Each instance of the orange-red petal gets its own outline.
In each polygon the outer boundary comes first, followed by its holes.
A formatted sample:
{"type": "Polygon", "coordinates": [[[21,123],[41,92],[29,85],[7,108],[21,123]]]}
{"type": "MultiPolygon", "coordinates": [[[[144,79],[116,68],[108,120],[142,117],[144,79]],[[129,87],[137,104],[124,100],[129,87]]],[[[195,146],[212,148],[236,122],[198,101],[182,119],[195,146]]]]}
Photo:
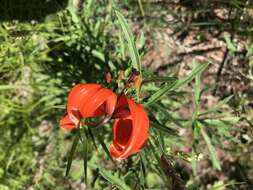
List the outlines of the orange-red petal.
{"type": "Polygon", "coordinates": [[[117,97],[112,91],[105,88],[101,88],[94,94],[92,98],[88,99],[90,100],[86,102],[80,108],[81,115],[86,118],[91,117],[95,117],[103,115],[112,115],[112,114],[114,111],[117,99],[117,97]]]}
{"type": "Polygon", "coordinates": [[[79,84],[72,88],[72,89],[68,96],[67,109],[68,116],[67,116],[61,120],[60,125],[63,129],[70,130],[76,127],[82,118],[102,116],[103,115],[112,115],[114,111],[117,99],[117,96],[110,90],[102,87],[101,85],[97,84],[79,84]]]}
{"type": "Polygon", "coordinates": [[[77,124],[81,118],[80,109],[83,105],[84,104],[90,100],[102,87],[100,85],[96,84],[79,84],[72,88],[72,89],[68,96],[68,98],[67,111],[70,116],[70,120],[71,118],[73,122],[77,124]]]}
{"type": "MultiPolygon", "coordinates": [[[[114,134],[114,138],[113,143],[110,148],[110,152],[112,156],[119,160],[127,158],[128,156],[137,152],[141,150],[147,141],[148,138],[149,120],[145,111],[142,105],[136,103],[132,100],[126,96],[122,96],[119,100],[116,107],[120,107],[128,105],[131,114],[126,117],[121,118],[117,119],[116,120],[113,127],[114,134]]],[[[123,111],[125,111],[124,108],[123,111]]]]}
{"type": "Polygon", "coordinates": [[[66,116],[60,120],[60,127],[65,130],[68,131],[73,130],[71,129],[76,128],[76,126],[74,122],[72,122],[72,121],[69,117],[69,115],[66,116]]]}

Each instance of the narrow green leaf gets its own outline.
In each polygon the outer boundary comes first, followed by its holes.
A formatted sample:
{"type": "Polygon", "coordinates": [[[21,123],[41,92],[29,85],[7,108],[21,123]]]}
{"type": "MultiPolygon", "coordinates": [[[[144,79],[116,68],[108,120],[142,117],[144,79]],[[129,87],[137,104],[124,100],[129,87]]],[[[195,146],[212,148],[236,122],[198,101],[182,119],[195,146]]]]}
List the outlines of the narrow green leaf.
{"type": "Polygon", "coordinates": [[[138,4],[142,15],[144,18],[145,14],[141,0],[138,0],[138,4]]]}
{"type": "Polygon", "coordinates": [[[237,50],[236,46],[234,44],[231,40],[231,38],[227,35],[224,36],[226,44],[228,49],[231,53],[235,53],[237,50]]]}
{"type": "Polygon", "coordinates": [[[121,34],[119,36],[120,48],[120,52],[123,60],[127,59],[126,58],[125,47],[124,40],[121,34]]]}
{"type": "Polygon", "coordinates": [[[213,164],[213,165],[216,169],[221,170],[220,162],[219,161],[217,157],[215,149],[212,144],[211,141],[210,137],[207,135],[203,127],[201,125],[200,130],[202,135],[207,145],[209,152],[210,158],[211,156],[211,160],[213,164]]]}
{"type": "Polygon", "coordinates": [[[233,95],[227,97],[221,101],[219,101],[217,105],[212,108],[211,108],[208,110],[198,115],[200,116],[208,114],[219,111],[222,107],[223,106],[226,104],[232,99],[233,95]]]}
{"type": "Polygon", "coordinates": [[[147,147],[148,145],[148,150],[152,152],[153,155],[157,162],[158,164],[160,161],[160,155],[156,147],[155,143],[154,143],[152,138],[149,138],[148,140],[148,144],[147,147]]]}
{"type": "Polygon", "coordinates": [[[172,129],[161,124],[157,121],[152,119],[152,120],[150,119],[151,126],[160,131],[169,134],[167,135],[178,136],[177,131],[174,129],[172,129]]]}
{"type": "Polygon", "coordinates": [[[116,15],[119,21],[121,28],[128,43],[128,47],[130,52],[131,59],[133,64],[133,67],[141,73],[141,66],[139,53],[136,46],[135,42],[134,37],[128,25],[126,20],[122,14],[119,11],[115,10],[116,15]]]}
{"type": "Polygon", "coordinates": [[[92,131],[90,127],[88,127],[88,134],[91,139],[92,142],[96,150],[98,149],[96,145],[95,139],[92,131]]]}
{"type": "Polygon", "coordinates": [[[115,164],[113,159],[110,154],[110,153],[102,137],[98,132],[95,132],[96,137],[97,135],[98,140],[102,147],[105,152],[114,164],[115,164]]]}
{"type": "MultiPolygon", "coordinates": [[[[83,134],[83,135],[80,133],[80,137],[81,136],[82,136],[82,140],[81,141],[83,146],[82,150],[83,160],[84,176],[86,185],[87,183],[87,171],[88,155],[88,144],[89,146],[88,139],[88,133],[86,127],[87,126],[83,126],[81,129],[82,130],[83,134]]],[[[81,132],[80,130],[78,131],[81,132]]]]}
{"type": "Polygon", "coordinates": [[[16,85],[0,85],[0,91],[5,90],[15,89],[19,87],[16,85]]]}
{"type": "Polygon", "coordinates": [[[165,149],[164,138],[161,132],[162,131],[156,131],[157,135],[157,138],[159,146],[162,152],[165,153],[165,149]]]}
{"type": "Polygon", "coordinates": [[[196,108],[200,107],[199,106],[201,95],[201,73],[198,73],[195,77],[195,82],[194,91],[194,95],[196,108]]]}
{"type": "Polygon", "coordinates": [[[197,75],[200,73],[202,73],[209,65],[209,63],[203,63],[205,64],[200,64],[195,67],[189,75],[182,79],[178,80],[176,84],[175,84],[171,90],[175,90],[187,84],[192,81],[195,77],[197,75]]]}
{"type": "Polygon", "coordinates": [[[193,80],[196,75],[202,72],[208,67],[209,63],[204,63],[206,64],[200,64],[194,68],[190,74],[184,78],[180,80],[178,80],[171,84],[164,84],[162,88],[152,95],[150,97],[148,100],[149,101],[143,104],[146,106],[150,105],[158,101],[162,96],[171,91],[174,91],[182,86],[187,84],[193,80]]]}
{"type": "Polygon", "coordinates": [[[79,141],[79,136],[78,133],[75,137],[73,142],[72,145],[71,149],[68,156],[67,166],[65,175],[68,176],[72,163],[73,157],[79,141]]]}
{"type": "Polygon", "coordinates": [[[93,56],[99,59],[104,62],[105,62],[105,55],[102,53],[96,50],[92,50],[92,52],[93,56]]]}
{"type": "Polygon", "coordinates": [[[140,164],[140,170],[139,174],[140,178],[139,176],[140,179],[140,182],[143,188],[145,187],[145,182],[146,170],[144,161],[142,153],[140,152],[139,156],[140,158],[139,162],[140,164]]]}
{"type": "Polygon", "coordinates": [[[162,113],[163,114],[172,122],[178,126],[182,128],[184,128],[184,126],[179,122],[178,118],[174,118],[168,110],[160,103],[156,104],[153,106],[155,107],[161,111],[162,113]]]}
{"type": "Polygon", "coordinates": [[[177,83],[176,81],[171,84],[167,84],[163,85],[163,87],[155,93],[149,97],[148,101],[145,103],[143,103],[144,106],[148,106],[152,104],[153,104],[159,100],[160,100],[160,98],[172,89],[172,87],[177,83]]]}
{"type": "Polygon", "coordinates": [[[69,12],[71,16],[72,21],[76,24],[76,27],[80,28],[80,21],[78,15],[77,17],[77,13],[74,4],[73,6],[73,1],[69,1],[68,4],[67,9],[69,12]]]}
{"type": "MultiPolygon", "coordinates": [[[[125,182],[115,175],[112,174],[108,171],[107,170],[100,167],[98,172],[99,172],[100,175],[106,180],[114,186],[120,189],[121,190],[131,190],[131,189],[127,184],[126,186],[125,182]]],[[[94,168],[96,167],[94,166],[93,166],[94,168]]]]}
{"type": "Polygon", "coordinates": [[[194,146],[192,149],[191,156],[191,163],[194,177],[197,173],[197,158],[195,157],[197,157],[194,146]]]}
{"type": "Polygon", "coordinates": [[[176,77],[149,77],[151,78],[147,78],[142,81],[142,84],[154,82],[170,82],[171,83],[177,80],[176,77]]]}

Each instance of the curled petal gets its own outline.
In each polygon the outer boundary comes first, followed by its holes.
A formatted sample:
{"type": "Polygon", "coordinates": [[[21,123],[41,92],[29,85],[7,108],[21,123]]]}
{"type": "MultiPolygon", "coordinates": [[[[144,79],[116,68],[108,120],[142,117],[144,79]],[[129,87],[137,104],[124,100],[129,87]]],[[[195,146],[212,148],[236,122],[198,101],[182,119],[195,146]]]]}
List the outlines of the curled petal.
{"type": "Polygon", "coordinates": [[[81,119],[83,118],[94,117],[105,115],[112,115],[114,111],[117,99],[117,97],[112,91],[102,87],[101,85],[97,84],[79,84],[72,88],[72,89],[68,96],[67,109],[67,111],[68,115],[60,121],[60,126],[63,128],[70,130],[76,127],[81,119]]]}
{"type": "Polygon", "coordinates": [[[115,106],[117,99],[117,97],[112,91],[105,88],[101,88],[94,94],[92,98],[88,99],[90,100],[86,102],[80,108],[81,115],[86,118],[91,117],[95,117],[103,115],[112,115],[113,111],[114,113],[115,106]]]}
{"type": "Polygon", "coordinates": [[[72,88],[72,89],[68,96],[68,98],[67,111],[69,115],[71,120],[76,124],[78,123],[81,118],[80,108],[91,99],[94,95],[96,93],[102,88],[100,85],[96,84],[79,84],[72,88]]]}
{"type": "Polygon", "coordinates": [[[66,116],[60,120],[60,127],[65,130],[68,131],[73,130],[71,129],[76,128],[76,124],[73,122],[72,121],[69,117],[69,115],[66,116]]]}
{"type": "MultiPolygon", "coordinates": [[[[110,148],[110,152],[112,156],[119,160],[125,159],[130,155],[135,153],[141,150],[147,141],[148,138],[149,120],[146,113],[144,109],[141,105],[136,103],[128,97],[124,96],[119,99],[116,108],[121,112],[126,112],[125,108],[127,105],[131,113],[126,115],[126,117],[121,117],[116,119],[113,127],[114,135],[113,143],[110,148]],[[125,109],[120,109],[122,107],[125,109]]],[[[120,113],[118,115],[125,115],[120,113]]]]}

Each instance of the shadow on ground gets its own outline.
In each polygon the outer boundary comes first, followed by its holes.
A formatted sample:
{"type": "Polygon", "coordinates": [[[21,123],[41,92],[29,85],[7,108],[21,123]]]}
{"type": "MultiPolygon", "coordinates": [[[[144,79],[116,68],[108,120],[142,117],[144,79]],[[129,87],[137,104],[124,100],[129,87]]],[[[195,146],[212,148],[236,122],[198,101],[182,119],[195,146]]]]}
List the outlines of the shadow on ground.
{"type": "Polygon", "coordinates": [[[42,21],[47,15],[55,13],[60,10],[63,9],[67,6],[68,2],[67,0],[1,0],[0,11],[0,21],[6,21],[17,20],[22,22],[35,20],[38,21],[42,21]]]}

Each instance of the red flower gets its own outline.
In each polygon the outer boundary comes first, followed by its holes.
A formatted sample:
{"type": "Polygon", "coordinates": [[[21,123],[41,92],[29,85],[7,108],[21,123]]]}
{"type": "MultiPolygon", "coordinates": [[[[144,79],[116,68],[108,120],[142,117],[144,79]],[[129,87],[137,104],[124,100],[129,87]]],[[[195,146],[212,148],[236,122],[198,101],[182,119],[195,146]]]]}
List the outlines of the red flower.
{"type": "Polygon", "coordinates": [[[149,120],[146,113],[142,105],[136,103],[127,96],[122,96],[118,101],[116,107],[118,120],[117,118],[113,126],[114,136],[113,143],[110,148],[110,154],[115,158],[119,160],[126,158],[130,155],[135,153],[141,150],[146,143],[148,138],[149,120]]]}
{"type": "Polygon", "coordinates": [[[113,92],[108,89],[104,88],[100,85],[96,84],[77,84],[71,91],[68,96],[67,111],[67,116],[64,117],[60,122],[60,127],[66,130],[70,130],[77,127],[78,123],[79,123],[80,119],[85,118],[102,116],[103,115],[112,115],[114,111],[116,102],[117,101],[117,97],[113,92]]]}
{"type": "Polygon", "coordinates": [[[149,120],[145,111],[142,105],[136,103],[131,99],[123,94],[117,101],[117,97],[111,90],[104,88],[98,84],[77,84],[71,91],[68,96],[67,111],[67,115],[60,122],[60,127],[66,130],[71,130],[77,127],[81,119],[84,118],[104,116],[114,116],[115,120],[114,124],[113,129],[114,136],[113,143],[110,148],[110,154],[115,158],[119,160],[125,159],[130,155],[135,153],[141,150],[146,143],[148,138],[149,120]]]}

